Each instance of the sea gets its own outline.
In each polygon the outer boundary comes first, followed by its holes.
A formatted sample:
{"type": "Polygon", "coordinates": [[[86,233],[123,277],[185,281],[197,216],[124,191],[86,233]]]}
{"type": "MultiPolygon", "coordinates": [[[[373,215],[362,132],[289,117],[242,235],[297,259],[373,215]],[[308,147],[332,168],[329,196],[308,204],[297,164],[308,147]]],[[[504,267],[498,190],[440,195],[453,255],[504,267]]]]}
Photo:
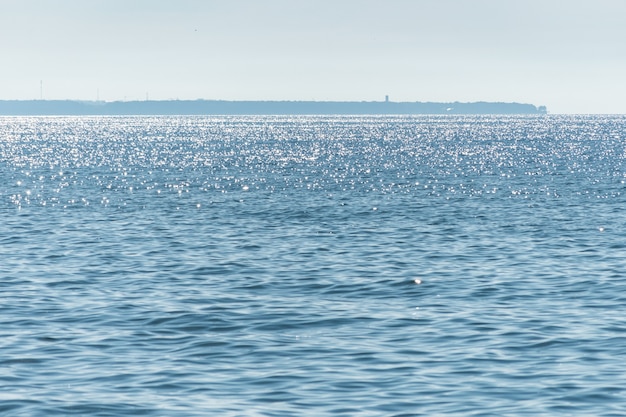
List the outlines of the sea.
{"type": "Polygon", "coordinates": [[[626,416],[626,116],[546,115],[386,116],[240,116],[0,117],[0,416],[626,416]]]}

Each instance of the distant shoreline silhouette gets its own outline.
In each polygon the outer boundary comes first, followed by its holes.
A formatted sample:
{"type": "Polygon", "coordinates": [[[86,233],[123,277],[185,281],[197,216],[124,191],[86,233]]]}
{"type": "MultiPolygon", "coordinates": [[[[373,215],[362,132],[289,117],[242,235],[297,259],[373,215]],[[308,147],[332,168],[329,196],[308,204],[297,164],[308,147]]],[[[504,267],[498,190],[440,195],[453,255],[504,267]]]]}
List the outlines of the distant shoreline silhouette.
{"type": "Polygon", "coordinates": [[[447,103],[429,102],[355,101],[236,101],[214,100],[156,100],[134,101],[114,101],[110,102],[96,101],[61,100],[0,100],[0,115],[375,115],[448,114],[547,114],[546,106],[519,103],[485,102],[462,103],[458,102],[447,103]]]}

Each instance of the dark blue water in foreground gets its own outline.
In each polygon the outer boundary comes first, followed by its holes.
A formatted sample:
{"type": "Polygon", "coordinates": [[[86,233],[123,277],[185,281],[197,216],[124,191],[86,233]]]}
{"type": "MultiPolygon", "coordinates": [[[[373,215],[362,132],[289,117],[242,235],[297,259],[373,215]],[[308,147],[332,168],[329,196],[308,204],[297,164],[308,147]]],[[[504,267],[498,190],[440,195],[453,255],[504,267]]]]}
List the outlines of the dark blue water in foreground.
{"type": "Polygon", "coordinates": [[[626,410],[626,117],[422,117],[240,117],[0,118],[0,413],[4,416],[82,415],[87,416],[321,416],[546,415],[625,416],[626,410]]]}

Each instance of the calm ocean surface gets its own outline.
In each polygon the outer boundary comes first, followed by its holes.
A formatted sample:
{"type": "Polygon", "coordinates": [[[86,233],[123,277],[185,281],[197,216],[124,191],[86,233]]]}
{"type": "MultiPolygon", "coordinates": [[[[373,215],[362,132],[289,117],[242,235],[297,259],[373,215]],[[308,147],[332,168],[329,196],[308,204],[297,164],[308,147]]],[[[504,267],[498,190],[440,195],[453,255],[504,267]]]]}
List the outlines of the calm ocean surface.
{"type": "Polygon", "coordinates": [[[626,416],[626,116],[509,116],[384,117],[0,117],[0,414],[4,416],[210,416],[536,416],[541,415],[626,416]]]}

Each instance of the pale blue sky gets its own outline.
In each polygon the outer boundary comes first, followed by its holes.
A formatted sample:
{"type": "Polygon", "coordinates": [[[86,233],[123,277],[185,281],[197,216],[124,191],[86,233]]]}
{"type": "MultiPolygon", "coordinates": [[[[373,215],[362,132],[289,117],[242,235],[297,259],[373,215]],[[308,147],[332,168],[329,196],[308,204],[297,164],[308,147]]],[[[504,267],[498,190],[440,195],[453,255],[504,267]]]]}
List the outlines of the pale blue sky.
{"type": "Polygon", "coordinates": [[[128,100],[149,99],[314,100],[383,100],[386,94],[394,101],[516,101],[548,106],[551,113],[626,113],[626,0],[177,0],[0,0],[0,37],[2,58],[0,68],[0,99],[39,99],[41,80],[45,99],[128,100]]]}

